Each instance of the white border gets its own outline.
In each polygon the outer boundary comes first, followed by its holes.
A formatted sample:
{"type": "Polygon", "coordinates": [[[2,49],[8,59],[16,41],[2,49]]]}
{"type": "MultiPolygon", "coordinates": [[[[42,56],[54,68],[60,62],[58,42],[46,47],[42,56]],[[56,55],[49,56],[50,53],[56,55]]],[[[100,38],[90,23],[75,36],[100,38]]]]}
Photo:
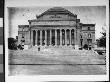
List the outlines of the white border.
{"type": "Polygon", "coordinates": [[[7,50],[8,46],[7,40],[8,36],[7,38],[8,32],[8,11],[7,7],[25,7],[40,6],[102,6],[106,5],[106,13],[107,11],[106,16],[107,16],[106,18],[107,32],[107,36],[109,36],[109,16],[108,18],[109,14],[109,0],[5,0],[5,72],[6,82],[26,82],[24,81],[29,82],[34,82],[49,81],[105,81],[109,80],[109,69],[108,71],[109,65],[109,61],[108,63],[109,57],[109,37],[107,37],[107,43],[106,41],[107,47],[106,49],[107,51],[106,55],[107,59],[106,57],[107,65],[107,75],[45,75],[29,76],[8,76],[8,48],[7,50]]]}

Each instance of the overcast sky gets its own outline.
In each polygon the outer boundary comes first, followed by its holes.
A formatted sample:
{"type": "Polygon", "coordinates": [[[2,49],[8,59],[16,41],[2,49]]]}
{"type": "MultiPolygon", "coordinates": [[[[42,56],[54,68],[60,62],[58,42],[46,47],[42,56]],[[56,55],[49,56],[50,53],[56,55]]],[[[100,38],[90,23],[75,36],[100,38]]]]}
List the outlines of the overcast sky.
{"type": "MultiPolygon", "coordinates": [[[[100,32],[102,31],[102,27],[106,28],[106,7],[104,6],[75,6],[77,7],[73,6],[75,7],[71,6],[60,6],[66,9],[75,14],[77,14],[77,18],[80,19],[81,24],[82,23],[88,24],[89,23],[96,24],[95,29],[96,35],[95,33],[96,38],[102,37],[101,36],[100,32]]],[[[19,7],[17,7],[9,8],[9,27],[10,27],[9,31],[9,35],[10,37],[14,37],[18,35],[18,25],[26,25],[30,24],[28,22],[28,20],[36,19],[36,15],[38,15],[42,13],[50,8],[54,7],[52,6],[48,6],[46,7],[28,7],[30,8],[26,7],[25,8],[19,7]]]]}

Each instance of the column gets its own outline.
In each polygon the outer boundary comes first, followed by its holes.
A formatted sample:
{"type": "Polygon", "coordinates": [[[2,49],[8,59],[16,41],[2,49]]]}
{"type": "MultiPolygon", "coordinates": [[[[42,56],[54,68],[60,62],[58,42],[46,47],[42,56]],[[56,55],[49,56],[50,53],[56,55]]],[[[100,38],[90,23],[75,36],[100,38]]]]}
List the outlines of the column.
{"type": "Polygon", "coordinates": [[[77,36],[76,34],[77,40],[77,44],[78,50],[80,46],[79,47],[80,43],[80,34],[79,36],[80,32],[80,29],[77,29],[77,36]]]}
{"type": "Polygon", "coordinates": [[[60,44],[62,47],[62,29],[60,29],[60,44]]]}
{"type": "Polygon", "coordinates": [[[42,47],[42,30],[40,30],[40,44],[42,47]]]}
{"type": "Polygon", "coordinates": [[[50,45],[51,47],[52,37],[52,30],[50,30],[50,45]]]}
{"type": "Polygon", "coordinates": [[[65,29],[65,45],[67,45],[67,33],[65,29]]]}
{"type": "Polygon", "coordinates": [[[45,30],[45,44],[47,47],[47,30],[45,30]]]}
{"type": "Polygon", "coordinates": [[[69,33],[70,37],[70,46],[71,44],[71,28],[70,31],[70,35],[69,33]]]}
{"type": "Polygon", "coordinates": [[[36,39],[35,44],[37,47],[37,40],[38,42],[37,38],[38,34],[36,29],[36,39]]]}
{"type": "Polygon", "coordinates": [[[78,49],[78,43],[76,34],[77,30],[75,28],[74,32],[74,36],[75,42],[75,49],[78,49]]]}
{"type": "Polygon", "coordinates": [[[76,30],[74,30],[74,40],[75,46],[77,41],[76,34],[76,30]]]}
{"type": "Polygon", "coordinates": [[[57,47],[57,29],[55,29],[55,44],[57,47]]]}
{"type": "Polygon", "coordinates": [[[31,32],[31,46],[33,46],[33,29],[31,32]]]}

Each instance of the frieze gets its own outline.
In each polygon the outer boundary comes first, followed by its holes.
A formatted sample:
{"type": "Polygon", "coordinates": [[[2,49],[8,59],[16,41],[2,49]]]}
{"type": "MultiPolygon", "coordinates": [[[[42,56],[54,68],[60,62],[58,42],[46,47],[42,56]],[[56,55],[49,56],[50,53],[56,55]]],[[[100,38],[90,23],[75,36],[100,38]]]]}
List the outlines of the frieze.
{"type": "Polygon", "coordinates": [[[24,34],[30,31],[18,31],[18,34],[24,34]]]}
{"type": "Polygon", "coordinates": [[[32,21],[31,26],[36,25],[69,25],[73,26],[77,23],[74,21],[44,21],[46,22],[42,21],[38,21],[40,22],[33,22],[32,21]]]}
{"type": "Polygon", "coordinates": [[[75,26],[71,27],[71,26],[59,27],[48,27],[44,28],[35,26],[36,27],[31,27],[31,30],[45,30],[58,29],[76,29],[76,27],[75,26]]]}

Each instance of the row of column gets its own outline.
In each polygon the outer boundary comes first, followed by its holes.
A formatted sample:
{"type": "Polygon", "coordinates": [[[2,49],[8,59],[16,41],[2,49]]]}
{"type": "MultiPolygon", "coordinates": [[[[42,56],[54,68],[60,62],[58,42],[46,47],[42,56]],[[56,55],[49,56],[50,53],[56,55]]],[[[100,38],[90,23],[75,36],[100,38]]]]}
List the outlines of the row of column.
{"type": "Polygon", "coordinates": [[[35,45],[39,45],[37,46],[42,45],[42,46],[45,45],[54,45],[52,46],[57,45],[74,45],[75,43],[75,34],[74,29],[65,29],[67,30],[63,29],[53,29],[51,30],[37,30],[31,31],[31,42],[33,46],[35,45]]]}

